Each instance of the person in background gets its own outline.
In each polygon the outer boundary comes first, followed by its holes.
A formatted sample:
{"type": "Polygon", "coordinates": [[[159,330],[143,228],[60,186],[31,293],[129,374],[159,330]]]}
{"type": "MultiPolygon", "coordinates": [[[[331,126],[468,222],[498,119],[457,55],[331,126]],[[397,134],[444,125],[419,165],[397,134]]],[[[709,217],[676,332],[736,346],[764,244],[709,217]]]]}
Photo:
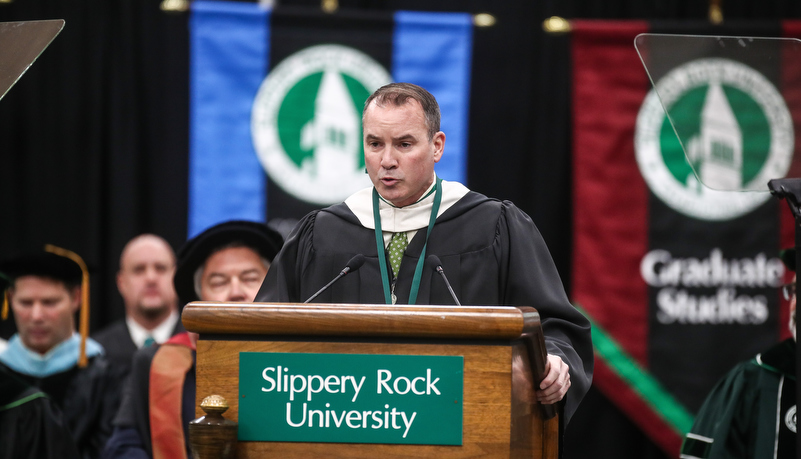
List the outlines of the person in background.
{"type": "MultiPolygon", "coordinates": [[[[69,459],[78,458],[78,453],[69,431],[66,426],[61,412],[45,393],[14,375],[7,367],[0,365],[0,446],[0,459],[69,459]]],[[[0,291],[5,292],[11,283],[6,276],[0,274],[0,291]]],[[[4,301],[2,315],[7,314],[7,305],[4,301]]]]}
{"type": "Polygon", "coordinates": [[[125,306],[125,318],[110,325],[92,336],[103,346],[109,359],[120,371],[126,377],[130,370],[132,357],[136,350],[155,343],[161,344],[177,333],[184,331],[179,315],[177,295],[173,285],[176,261],[174,251],[166,240],[154,234],[142,234],[129,241],[121,252],[119,270],[117,274],[117,286],[125,306]]]}
{"type": "MultiPolygon", "coordinates": [[[[771,459],[796,459],[797,412],[796,393],[796,275],[792,282],[782,287],[782,293],[789,302],[790,314],[789,328],[792,336],[746,362],[740,363],[727,373],[710,392],[696,415],[693,426],[686,435],[682,445],[680,459],[771,459]]],[[[796,272],[795,248],[781,252],[781,258],[790,271],[796,272]]]]}
{"type": "MultiPolygon", "coordinates": [[[[136,352],[120,410],[114,422],[115,431],[104,453],[103,458],[161,458],[178,459],[190,457],[188,438],[188,424],[195,416],[195,347],[197,335],[185,332],[176,335],[161,346],[153,346],[136,352]]],[[[212,227],[190,240],[180,249],[174,285],[182,304],[198,300],[209,301],[248,302],[253,300],[275,256],[283,245],[283,239],[279,233],[260,223],[245,221],[230,221],[212,227]]]]}
{"type": "Polygon", "coordinates": [[[18,332],[11,338],[7,349],[0,354],[0,365],[10,374],[44,392],[61,411],[75,447],[82,458],[94,458],[99,456],[112,430],[112,420],[119,406],[121,382],[103,354],[103,347],[95,341],[76,332],[75,315],[82,306],[87,307],[88,299],[82,290],[89,288],[80,264],[68,257],[45,251],[24,254],[0,263],[0,270],[12,280],[7,294],[18,332]]]}

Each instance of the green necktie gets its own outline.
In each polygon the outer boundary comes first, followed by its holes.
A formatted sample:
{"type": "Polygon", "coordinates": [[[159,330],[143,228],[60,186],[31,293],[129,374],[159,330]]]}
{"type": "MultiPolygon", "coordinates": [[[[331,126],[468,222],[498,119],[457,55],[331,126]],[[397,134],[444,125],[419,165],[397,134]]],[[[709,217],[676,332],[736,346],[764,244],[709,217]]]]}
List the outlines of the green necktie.
{"type": "Polygon", "coordinates": [[[148,336],[145,340],[143,346],[144,347],[148,347],[155,343],[155,341],[153,337],[152,336],[148,336]]]}
{"type": "Polygon", "coordinates": [[[388,247],[389,257],[393,273],[393,278],[397,278],[403,255],[408,244],[407,236],[405,232],[397,232],[393,234],[388,247]]]}

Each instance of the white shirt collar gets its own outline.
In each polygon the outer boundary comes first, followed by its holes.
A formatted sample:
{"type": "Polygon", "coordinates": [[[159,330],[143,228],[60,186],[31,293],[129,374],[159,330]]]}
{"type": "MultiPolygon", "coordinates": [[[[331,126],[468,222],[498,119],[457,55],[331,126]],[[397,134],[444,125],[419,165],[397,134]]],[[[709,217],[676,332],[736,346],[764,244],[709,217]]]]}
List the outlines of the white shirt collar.
{"type": "Polygon", "coordinates": [[[125,321],[130,335],[137,348],[142,348],[146,339],[151,336],[156,342],[160,344],[166,341],[170,338],[179,318],[178,312],[173,311],[162,323],[152,330],[147,330],[130,317],[126,317],[125,321]]]}

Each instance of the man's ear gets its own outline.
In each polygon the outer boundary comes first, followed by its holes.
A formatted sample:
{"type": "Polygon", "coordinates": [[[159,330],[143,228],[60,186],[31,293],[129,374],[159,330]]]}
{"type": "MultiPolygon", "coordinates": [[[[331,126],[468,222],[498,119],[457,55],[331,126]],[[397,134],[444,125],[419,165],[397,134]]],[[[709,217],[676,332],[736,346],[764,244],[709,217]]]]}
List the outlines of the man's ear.
{"type": "Polygon", "coordinates": [[[118,291],[122,294],[124,286],[123,288],[122,274],[122,270],[117,271],[116,279],[116,283],[118,291]]]}
{"type": "Polygon", "coordinates": [[[81,301],[82,297],[81,293],[82,291],[80,286],[76,286],[71,288],[70,292],[70,296],[71,308],[73,313],[77,313],[81,305],[81,301]]]}
{"type": "Polygon", "coordinates": [[[442,157],[444,151],[445,139],[445,135],[443,131],[438,131],[434,136],[432,140],[435,149],[434,154],[434,159],[433,157],[435,163],[439,162],[442,157]]]}

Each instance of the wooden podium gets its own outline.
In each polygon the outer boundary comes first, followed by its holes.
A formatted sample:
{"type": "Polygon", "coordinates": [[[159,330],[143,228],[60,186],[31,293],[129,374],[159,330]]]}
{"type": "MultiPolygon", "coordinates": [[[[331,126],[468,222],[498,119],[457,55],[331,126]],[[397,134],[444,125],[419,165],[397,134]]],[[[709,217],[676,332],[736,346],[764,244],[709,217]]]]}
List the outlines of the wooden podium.
{"type": "Polygon", "coordinates": [[[355,354],[438,356],[463,356],[463,426],[461,446],[346,443],[263,442],[241,441],[237,444],[237,458],[401,458],[558,458],[559,421],[552,406],[538,405],[532,389],[543,377],[546,356],[538,312],[530,307],[481,307],[331,304],[219,303],[195,302],[187,305],[181,314],[185,328],[200,335],[197,345],[197,403],[213,393],[225,397],[230,407],[224,417],[237,422],[239,410],[239,361],[241,352],[274,353],[355,354]]]}

